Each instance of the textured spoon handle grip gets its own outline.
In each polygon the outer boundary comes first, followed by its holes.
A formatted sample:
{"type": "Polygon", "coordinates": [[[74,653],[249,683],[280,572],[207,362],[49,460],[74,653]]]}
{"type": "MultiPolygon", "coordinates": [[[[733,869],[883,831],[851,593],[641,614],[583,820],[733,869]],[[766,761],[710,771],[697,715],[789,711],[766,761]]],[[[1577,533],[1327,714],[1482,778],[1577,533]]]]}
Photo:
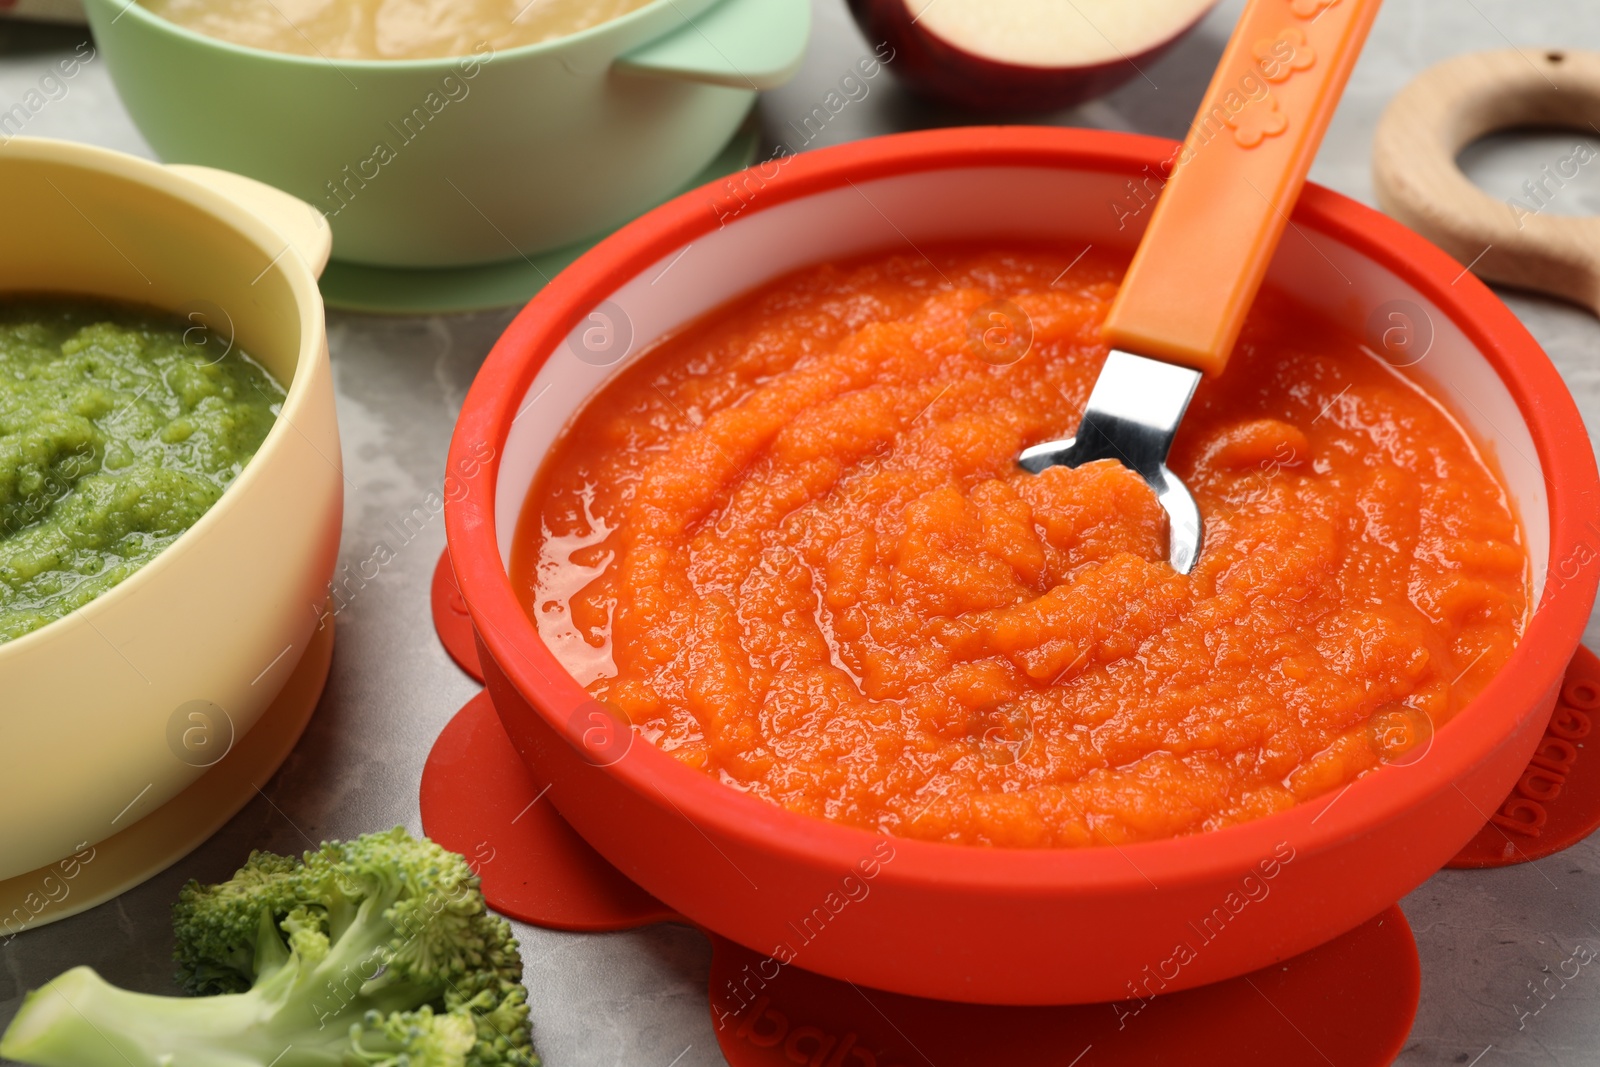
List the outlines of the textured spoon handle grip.
{"type": "Polygon", "coordinates": [[[1230,40],[1187,140],[1171,162],[1171,173],[1105,327],[1106,338],[1117,348],[1216,374],[1223,369],[1291,213],[1328,124],[1379,7],[1380,0],[1251,0],[1230,40]]]}

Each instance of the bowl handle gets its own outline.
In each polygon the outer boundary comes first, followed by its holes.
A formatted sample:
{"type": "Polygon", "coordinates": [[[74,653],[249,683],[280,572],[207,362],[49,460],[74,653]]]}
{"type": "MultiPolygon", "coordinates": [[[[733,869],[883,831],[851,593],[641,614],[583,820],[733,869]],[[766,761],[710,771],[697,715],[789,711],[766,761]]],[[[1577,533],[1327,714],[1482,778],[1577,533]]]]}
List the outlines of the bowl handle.
{"type": "Polygon", "coordinates": [[[810,0],[723,0],[698,16],[684,19],[684,25],[614,60],[616,70],[755,91],[775,88],[789,80],[798,70],[808,42],[810,27],[810,0]]]}
{"type": "Polygon", "coordinates": [[[1582,146],[1537,171],[1530,161],[1528,179],[1520,194],[1502,202],[1476,186],[1455,162],[1463,147],[1490,133],[1512,127],[1563,127],[1589,134],[1593,129],[1589,117],[1600,104],[1600,53],[1558,47],[1544,50],[1509,49],[1458,56],[1427,69],[1394,98],[1380,121],[1373,147],[1374,178],[1378,204],[1390,215],[1432,241],[1485,280],[1562,297],[1600,313],[1600,221],[1550,213],[1564,187],[1599,154],[1582,146]]]}
{"type": "Polygon", "coordinates": [[[320,276],[328,261],[332,242],[331,230],[325,217],[308,203],[262,182],[232,172],[199,165],[169,164],[168,169],[225,197],[268,224],[300,255],[315,276],[320,276]]]}

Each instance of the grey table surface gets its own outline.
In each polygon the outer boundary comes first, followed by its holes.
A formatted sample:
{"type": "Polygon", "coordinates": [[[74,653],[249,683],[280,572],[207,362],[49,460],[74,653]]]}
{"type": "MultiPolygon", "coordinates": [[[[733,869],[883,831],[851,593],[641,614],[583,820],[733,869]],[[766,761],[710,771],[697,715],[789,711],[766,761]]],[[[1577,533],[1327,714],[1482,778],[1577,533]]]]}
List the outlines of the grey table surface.
{"type": "MultiPolygon", "coordinates": [[[[419,832],[418,781],[431,741],[479,687],[447,660],[427,615],[430,574],[445,538],[437,518],[342,611],[331,679],[306,736],[259,796],[201,848],[149,882],[84,914],[21,934],[0,948],[0,1026],[11,1018],[23,994],[73,964],[90,964],[116,984],[154,992],[171,991],[169,907],[182,881],[224,879],[254,847],[294,853],[312,842],[400,824],[419,832]]],[[[1421,953],[1423,980],[1420,1010],[1399,1064],[1600,1064],[1600,979],[1585,969],[1543,1002],[1530,989],[1581,945],[1600,949],[1600,838],[1538,863],[1489,872],[1442,872],[1403,901],[1421,953]]],[[[386,522],[405,516],[442,482],[446,445],[461,402],[484,355],[515,312],[403,319],[330,312],[329,330],[348,483],[341,564],[353,566],[370,554],[386,522]]],[[[519,925],[538,1047],[551,1067],[695,1067],[722,1063],[707,1007],[708,943],[694,930],[672,925],[602,936],[559,933],[519,925]]],[[[1466,51],[1521,46],[1600,47],[1600,4],[1585,0],[1388,0],[1311,175],[1314,179],[1370,204],[1370,137],[1384,105],[1410,78],[1434,62],[1466,51]]],[[[1225,0],[1194,34],[1120,90],[1087,106],[1030,120],[1182,136],[1243,0],[1225,0]]],[[[815,0],[812,48],[798,77],[759,101],[768,147],[792,137],[788,124],[809,113],[868,48],[840,0],[815,0]]],[[[102,61],[94,61],[30,121],[26,133],[86,141],[146,156],[153,155],[122,107],[102,61]]],[[[1590,426],[1600,425],[1600,325],[1585,312],[1537,298],[1508,293],[1505,298],[1559,366],[1590,426]]],[[[829,123],[818,143],[835,143],[885,132],[974,121],[918,102],[886,77],[829,123]]],[[[47,68],[86,39],[84,29],[0,23],[0,111],[21,99],[47,68]]],[[[1493,139],[1468,151],[1468,173],[1503,197],[1567,151],[1576,135],[1547,133],[1493,139]]],[[[1551,211],[1600,214],[1600,176],[1589,173],[1563,191],[1551,211]]],[[[1600,636],[1600,620],[1591,619],[1588,639],[1600,636]]]]}

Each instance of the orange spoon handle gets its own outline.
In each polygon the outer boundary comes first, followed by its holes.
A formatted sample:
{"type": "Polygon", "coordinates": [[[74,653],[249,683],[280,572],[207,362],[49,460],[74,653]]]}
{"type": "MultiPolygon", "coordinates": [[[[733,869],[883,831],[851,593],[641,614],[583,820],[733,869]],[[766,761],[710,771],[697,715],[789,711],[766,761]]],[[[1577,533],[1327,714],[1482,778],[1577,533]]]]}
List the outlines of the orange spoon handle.
{"type": "Polygon", "coordinates": [[[1228,45],[1186,141],[1168,163],[1168,180],[1104,328],[1113,347],[1216,374],[1224,368],[1375,16],[1381,0],[1250,0],[1228,45]]]}

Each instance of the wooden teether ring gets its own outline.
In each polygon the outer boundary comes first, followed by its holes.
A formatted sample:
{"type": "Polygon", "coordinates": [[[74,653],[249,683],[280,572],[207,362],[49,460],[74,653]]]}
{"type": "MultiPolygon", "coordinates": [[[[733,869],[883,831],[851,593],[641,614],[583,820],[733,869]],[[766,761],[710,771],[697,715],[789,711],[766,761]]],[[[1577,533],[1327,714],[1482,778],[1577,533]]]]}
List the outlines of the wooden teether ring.
{"type": "Polygon", "coordinates": [[[1561,48],[1541,50],[1510,49],[1464,55],[1430,67],[1396,96],[1381,119],[1374,143],[1374,174],[1377,198],[1383,210],[1444,249],[1483,279],[1562,297],[1600,313],[1600,219],[1564,217],[1539,209],[1556,189],[1576,175],[1577,161],[1571,161],[1572,174],[1558,173],[1561,164],[1529,174],[1529,180],[1546,188],[1540,197],[1518,196],[1521,206],[1492,197],[1470,181],[1455,161],[1463,148],[1489,133],[1517,127],[1558,127],[1600,133],[1600,53],[1561,48]]]}

